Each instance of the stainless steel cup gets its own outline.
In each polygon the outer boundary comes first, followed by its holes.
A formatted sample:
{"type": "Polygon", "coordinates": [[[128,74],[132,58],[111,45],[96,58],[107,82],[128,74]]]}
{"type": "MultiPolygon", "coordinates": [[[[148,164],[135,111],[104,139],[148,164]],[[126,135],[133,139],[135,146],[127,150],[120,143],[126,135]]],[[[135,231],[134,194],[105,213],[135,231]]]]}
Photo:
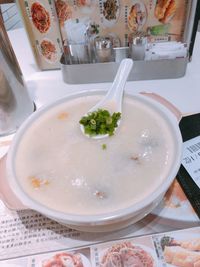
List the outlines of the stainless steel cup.
{"type": "Polygon", "coordinates": [[[144,60],[145,58],[145,54],[147,42],[147,38],[144,36],[137,36],[133,38],[131,46],[131,55],[132,59],[137,60],[144,60]]]}
{"type": "Polygon", "coordinates": [[[124,59],[129,57],[129,47],[117,47],[113,49],[114,51],[114,58],[115,62],[120,62],[124,59]]]}
{"type": "Polygon", "coordinates": [[[28,93],[26,86],[24,84],[22,74],[10,42],[5,28],[1,12],[0,9],[0,136],[5,136],[14,133],[17,129],[22,123],[34,110],[34,104],[31,100],[28,93]]]}
{"type": "Polygon", "coordinates": [[[96,61],[101,63],[105,62],[109,62],[113,61],[113,48],[111,39],[108,37],[96,37],[94,41],[95,45],[95,51],[96,61]]]}
{"type": "Polygon", "coordinates": [[[71,62],[71,64],[85,64],[90,63],[90,61],[88,49],[88,45],[86,44],[69,44],[68,47],[69,54],[71,62]]]}

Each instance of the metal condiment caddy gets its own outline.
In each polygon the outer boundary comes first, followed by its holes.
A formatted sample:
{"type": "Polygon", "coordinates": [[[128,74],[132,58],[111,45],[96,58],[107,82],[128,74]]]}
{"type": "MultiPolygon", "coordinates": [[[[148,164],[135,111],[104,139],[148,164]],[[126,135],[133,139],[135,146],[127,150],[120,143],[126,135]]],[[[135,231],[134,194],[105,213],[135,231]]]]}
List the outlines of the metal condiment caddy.
{"type": "MultiPolygon", "coordinates": [[[[153,47],[157,45],[162,46],[162,51],[165,44],[169,46],[170,42],[163,42],[155,44],[148,42],[148,36],[141,32],[136,34],[129,36],[129,47],[114,47],[112,44],[113,40],[107,36],[98,36],[94,39],[93,46],[88,46],[88,50],[92,50],[87,53],[87,58],[85,58],[85,64],[80,64],[81,60],[74,61],[74,56],[69,45],[66,45],[65,53],[62,56],[61,61],[61,69],[64,82],[72,84],[81,83],[87,83],[110,82],[114,79],[121,60],[125,58],[132,58],[135,62],[134,67],[129,76],[129,81],[138,80],[163,79],[179,78],[185,75],[187,66],[189,59],[187,52],[183,55],[172,58],[166,54],[163,58],[158,56],[157,60],[153,54],[153,60],[147,58],[145,53],[153,47]]],[[[172,45],[182,45],[186,51],[187,45],[177,42],[171,42],[172,45]]]]}
{"type": "Polygon", "coordinates": [[[132,58],[135,62],[134,66],[129,76],[129,81],[163,79],[173,79],[182,77],[185,75],[188,63],[191,59],[195,35],[196,26],[198,23],[198,9],[197,0],[193,0],[190,4],[190,9],[187,10],[186,24],[185,24],[182,42],[187,45],[188,55],[178,55],[175,57],[164,58],[160,57],[153,57],[149,59],[145,56],[145,46],[147,41],[145,36],[133,36],[132,41],[128,40],[129,47],[115,47],[110,43],[109,39],[103,40],[99,36],[93,43],[93,50],[88,53],[89,55],[93,55],[93,59],[88,59],[90,63],[78,64],[70,59],[70,53],[65,53],[63,54],[60,61],[63,78],[64,82],[72,84],[111,82],[115,76],[121,60],[128,57],[132,58]]]}
{"type": "MultiPolygon", "coordinates": [[[[93,48],[92,46],[93,53],[89,53],[86,55],[94,55],[90,58],[86,58],[85,62],[91,62],[86,64],[80,64],[80,60],[74,61],[74,56],[69,46],[66,46],[65,52],[62,56],[61,61],[61,68],[64,82],[73,84],[76,83],[86,83],[109,82],[113,80],[115,76],[121,60],[125,58],[132,58],[135,62],[134,67],[129,76],[129,80],[165,79],[183,77],[185,74],[188,61],[187,51],[184,56],[169,59],[168,56],[161,59],[155,60],[155,55],[154,55],[154,60],[148,60],[145,57],[145,53],[153,48],[155,50],[156,44],[153,45],[147,41],[147,37],[141,33],[130,37],[130,38],[128,47],[112,47],[112,40],[108,37],[99,37],[95,38],[93,48]]],[[[165,44],[168,46],[168,42],[158,44],[162,49],[165,44]]],[[[186,49],[183,44],[175,43],[176,46],[182,45],[186,52],[186,49]]],[[[90,45],[88,49],[92,49],[90,45]]],[[[173,41],[171,44],[174,45],[173,41]]]]}
{"type": "MultiPolygon", "coordinates": [[[[113,81],[114,78],[120,63],[118,62],[91,63],[89,64],[74,64],[70,65],[67,60],[65,55],[63,54],[60,61],[61,65],[61,69],[64,82],[71,84],[94,83],[109,82],[113,81]]],[[[166,59],[149,61],[139,60],[135,61],[134,67],[131,72],[129,76],[129,81],[143,80],[160,79],[166,79],[179,78],[185,76],[188,61],[188,57],[186,58],[166,59]]]]}

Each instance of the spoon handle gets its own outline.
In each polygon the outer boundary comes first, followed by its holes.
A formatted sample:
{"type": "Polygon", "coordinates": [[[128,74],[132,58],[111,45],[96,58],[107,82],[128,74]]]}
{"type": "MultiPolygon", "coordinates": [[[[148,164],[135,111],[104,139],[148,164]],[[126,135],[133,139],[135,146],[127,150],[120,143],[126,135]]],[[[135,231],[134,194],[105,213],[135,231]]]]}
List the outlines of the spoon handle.
{"type": "Polygon", "coordinates": [[[94,107],[91,108],[89,112],[92,112],[96,110],[105,106],[106,106],[107,103],[113,103],[116,111],[121,112],[122,100],[123,91],[129,74],[132,68],[133,64],[133,60],[129,58],[127,58],[122,60],[118,69],[117,73],[113,82],[110,88],[107,93],[101,101],[97,103],[94,107]]]}
{"type": "Polygon", "coordinates": [[[121,102],[122,96],[127,79],[131,70],[133,66],[133,60],[129,58],[125,58],[127,59],[122,60],[120,64],[119,68],[116,75],[111,87],[106,96],[105,99],[114,101],[120,105],[120,110],[121,108],[121,102]]]}

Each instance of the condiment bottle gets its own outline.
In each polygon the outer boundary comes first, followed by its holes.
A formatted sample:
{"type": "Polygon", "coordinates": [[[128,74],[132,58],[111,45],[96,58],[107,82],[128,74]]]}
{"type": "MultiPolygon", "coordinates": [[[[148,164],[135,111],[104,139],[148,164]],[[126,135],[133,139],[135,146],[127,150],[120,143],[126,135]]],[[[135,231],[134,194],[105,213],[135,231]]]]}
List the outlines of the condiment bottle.
{"type": "Polygon", "coordinates": [[[132,41],[130,45],[131,51],[131,56],[133,60],[144,60],[145,58],[145,54],[147,42],[147,38],[144,36],[136,36],[132,38],[132,41]]]}
{"type": "Polygon", "coordinates": [[[95,51],[96,61],[99,62],[108,62],[113,61],[113,48],[111,39],[108,37],[96,37],[95,40],[95,51]]]}

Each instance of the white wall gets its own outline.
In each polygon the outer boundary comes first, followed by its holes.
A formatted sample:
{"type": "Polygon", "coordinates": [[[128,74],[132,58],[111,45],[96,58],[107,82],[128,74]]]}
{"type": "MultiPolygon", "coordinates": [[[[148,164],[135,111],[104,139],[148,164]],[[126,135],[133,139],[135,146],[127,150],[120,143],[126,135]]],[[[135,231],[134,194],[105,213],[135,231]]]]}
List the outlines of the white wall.
{"type": "Polygon", "coordinates": [[[8,30],[14,29],[18,28],[23,27],[23,26],[19,12],[16,6],[16,4],[1,4],[1,9],[5,25],[7,31],[8,30]]]}

